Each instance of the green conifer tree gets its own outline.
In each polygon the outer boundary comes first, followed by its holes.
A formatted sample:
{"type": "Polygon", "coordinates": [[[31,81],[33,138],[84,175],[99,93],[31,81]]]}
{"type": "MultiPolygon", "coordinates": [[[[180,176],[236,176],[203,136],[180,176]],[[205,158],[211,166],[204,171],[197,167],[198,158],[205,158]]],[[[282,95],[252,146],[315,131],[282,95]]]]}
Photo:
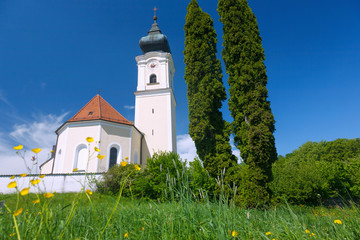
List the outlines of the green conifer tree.
{"type": "Polygon", "coordinates": [[[226,92],[222,80],[222,73],[220,61],[216,57],[217,49],[216,51],[217,36],[213,26],[213,21],[209,15],[201,10],[196,0],[192,0],[189,4],[187,8],[186,22],[184,27],[185,33],[185,43],[184,60],[186,65],[185,70],[185,78],[187,85],[187,94],[189,110],[189,133],[195,143],[198,155],[206,169],[212,177],[219,176],[224,168],[229,170],[232,166],[236,165],[236,158],[232,153],[229,141],[229,136],[231,131],[230,124],[224,120],[220,111],[223,102],[226,98],[226,92]]]}
{"type": "Polygon", "coordinates": [[[244,179],[240,180],[246,188],[243,192],[242,200],[251,205],[261,202],[269,201],[270,193],[268,182],[272,180],[272,173],[271,169],[272,163],[276,160],[277,155],[273,133],[275,129],[274,125],[275,123],[268,99],[266,66],[264,64],[265,56],[256,18],[248,4],[247,0],[219,0],[218,9],[220,20],[223,24],[223,44],[224,48],[222,54],[227,73],[229,74],[228,81],[230,88],[229,108],[233,119],[234,142],[241,153],[241,156],[247,166],[247,173],[245,174],[250,182],[244,184],[244,179]]]}

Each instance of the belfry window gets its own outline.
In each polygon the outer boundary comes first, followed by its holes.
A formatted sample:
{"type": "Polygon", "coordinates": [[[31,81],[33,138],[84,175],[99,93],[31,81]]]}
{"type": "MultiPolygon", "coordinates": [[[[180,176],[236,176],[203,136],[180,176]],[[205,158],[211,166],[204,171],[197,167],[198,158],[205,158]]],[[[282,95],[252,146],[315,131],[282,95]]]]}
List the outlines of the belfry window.
{"type": "Polygon", "coordinates": [[[151,74],[150,77],[150,83],[156,83],[157,82],[157,78],[155,74],[151,74]]]}

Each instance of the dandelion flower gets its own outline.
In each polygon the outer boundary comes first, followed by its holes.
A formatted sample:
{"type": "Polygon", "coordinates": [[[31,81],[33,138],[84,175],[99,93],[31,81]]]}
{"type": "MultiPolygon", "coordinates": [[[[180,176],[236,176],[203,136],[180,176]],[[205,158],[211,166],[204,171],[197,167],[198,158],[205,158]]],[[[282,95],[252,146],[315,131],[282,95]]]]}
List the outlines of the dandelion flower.
{"type": "Polygon", "coordinates": [[[310,232],[307,228],[305,231],[308,235],[310,232]]]}
{"type": "Polygon", "coordinates": [[[146,230],[144,229],[146,228],[142,227],[142,231],[146,230]]]}
{"type": "Polygon", "coordinates": [[[89,189],[87,189],[86,192],[87,194],[92,195],[94,193],[89,189]]]}
{"type": "Polygon", "coordinates": [[[97,158],[101,160],[102,159],[106,156],[105,155],[101,155],[99,154],[98,153],[97,158]]]}
{"type": "Polygon", "coordinates": [[[95,146],[94,149],[96,152],[100,152],[100,149],[95,146]]]}
{"type": "Polygon", "coordinates": [[[38,199],[31,201],[35,204],[40,203],[40,200],[38,199]]]}
{"type": "Polygon", "coordinates": [[[15,188],[17,186],[17,182],[15,181],[11,182],[10,182],[7,187],[10,188],[15,188]]]}
{"type": "Polygon", "coordinates": [[[36,154],[38,153],[43,149],[39,148],[34,148],[36,149],[32,149],[32,151],[36,154]]]}
{"type": "Polygon", "coordinates": [[[335,222],[334,223],[338,224],[342,224],[342,221],[338,219],[333,221],[335,222]]]}
{"type": "Polygon", "coordinates": [[[29,188],[25,188],[20,191],[20,195],[23,196],[27,195],[29,192],[29,188]]]}
{"type": "Polygon", "coordinates": [[[234,237],[238,236],[238,232],[234,231],[232,231],[232,235],[231,233],[232,237],[234,237]]]}
{"type": "Polygon", "coordinates": [[[23,208],[18,209],[13,215],[16,216],[20,215],[23,211],[23,208]]]}
{"type": "Polygon", "coordinates": [[[46,176],[44,175],[40,175],[39,178],[44,178],[46,176]]]}
{"type": "Polygon", "coordinates": [[[30,180],[31,185],[33,185],[33,186],[37,184],[42,180],[39,179],[33,179],[35,180],[30,180]]]}
{"type": "Polygon", "coordinates": [[[50,198],[54,196],[54,194],[53,193],[49,193],[49,192],[42,195],[46,198],[50,198]]]}
{"type": "Polygon", "coordinates": [[[125,160],[128,160],[128,157],[125,157],[125,160]]]}
{"type": "Polygon", "coordinates": [[[50,153],[54,153],[53,149],[52,151],[51,149],[50,153]]]}
{"type": "Polygon", "coordinates": [[[14,179],[15,177],[15,175],[14,175],[10,177],[10,179],[14,179]]]}
{"type": "Polygon", "coordinates": [[[19,146],[14,146],[13,149],[18,150],[19,150],[23,149],[23,145],[17,145],[19,146]]]}
{"type": "Polygon", "coordinates": [[[124,238],[126,238],[130,235],[129,234],[128,232],[124,234],[124,238]]]}
{"type": "Polygon", "coordinates": [[[86,140],[86,141],[90,143],[94,141],[95,140],[91,137],[87,137],[86,140]]]}
{"type": "Polygon", "coordinates": [[[20,174],[20,177],[26,177],[27,175],[27,173],[23,173],[25,174],[20,174]]]}
{"type": "Polygon", "coordinates": [[[9,236],[11,237],[15,235],[15,233],[11,233],[9,236]]]}
{"type": "Polygon", "coordinates": [[[73,171],[73,172],[77,172],[78,170],[78,168],[74,168],[73,171]]]}
{"type": "Polygon", "coordinates": [[[129,162],[123,161],[121,163],[122,168],[123,167],[125,167],[128,163],[129,162]]]}
{"type": "Polygon", "coordinates": [[[135,164],[135,169],[138,171],[141,169],[138,164],[135,164]]]}
{"type": "Polygon", "coordinates": [[[265,235],[271,235],[271,232],[266,232],[265,235]]]}

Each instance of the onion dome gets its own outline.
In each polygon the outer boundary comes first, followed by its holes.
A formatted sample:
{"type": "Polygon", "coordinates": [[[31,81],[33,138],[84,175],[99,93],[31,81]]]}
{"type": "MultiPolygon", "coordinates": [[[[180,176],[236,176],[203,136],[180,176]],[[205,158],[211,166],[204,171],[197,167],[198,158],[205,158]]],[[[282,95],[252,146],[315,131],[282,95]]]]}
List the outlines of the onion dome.
{"type": "Polygon", "coordinates": [[[142,50],[143,54],[154,51],[159,51],[171,53],[169,44],[166,35],[162,34],[161,30],[160,30],[156,21],[156,15],[154,18],[154,23],[153,23],[151,28],[148,33],[148,35],[141,38],[139,42],[139,45],[142,50]]]}

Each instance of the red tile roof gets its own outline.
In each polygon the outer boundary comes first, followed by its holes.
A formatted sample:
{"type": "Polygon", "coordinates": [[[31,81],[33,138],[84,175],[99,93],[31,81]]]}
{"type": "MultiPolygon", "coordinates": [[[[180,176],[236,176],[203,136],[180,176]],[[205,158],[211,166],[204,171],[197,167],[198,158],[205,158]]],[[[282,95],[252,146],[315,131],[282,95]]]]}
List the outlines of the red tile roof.
{"type": "Polygon", "coordinates": [[[70,119],[66,122],[88,121],[89,120],[104,120],[119,123],[130,125],[133,125],[133,123],[129,121],[125,118],[98,94],[93,98],[76,114],[70,119]]]}

